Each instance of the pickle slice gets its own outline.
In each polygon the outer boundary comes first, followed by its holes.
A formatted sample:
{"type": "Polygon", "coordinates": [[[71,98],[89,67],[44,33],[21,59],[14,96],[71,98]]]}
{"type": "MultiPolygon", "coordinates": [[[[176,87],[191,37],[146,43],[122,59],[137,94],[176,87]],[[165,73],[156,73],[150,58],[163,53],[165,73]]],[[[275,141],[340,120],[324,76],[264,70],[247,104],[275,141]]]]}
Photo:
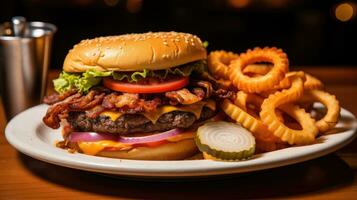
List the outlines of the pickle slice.
{"type": "Polygon", "coordinates": [[[246,129],[237,124],[226,122],[219,121],[221,122],[209,122],[198,128],[197,133],[195,140],[196,144],[201,152],[203,152],[206,158],[217,160],[224,160],[233,161],[246,159],[250,157],[254,154],[255,150],[255,139],[251,133],[246,129]]]}

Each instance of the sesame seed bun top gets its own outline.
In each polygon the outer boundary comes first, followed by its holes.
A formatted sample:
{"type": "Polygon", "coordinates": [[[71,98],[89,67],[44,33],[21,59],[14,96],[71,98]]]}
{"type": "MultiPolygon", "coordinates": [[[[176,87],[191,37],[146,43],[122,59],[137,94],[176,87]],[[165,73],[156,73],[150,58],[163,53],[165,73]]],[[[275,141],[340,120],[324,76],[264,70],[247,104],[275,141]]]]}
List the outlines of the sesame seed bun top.
{"type": "Polygon", "coordinates": [[[94,69],[100,71],[136,71],[145,69],[156,70],[164,69],[174,67],[191,62],[200,60],[206,58],[206,51],[200,39],[196,36],[188,33],[168,32],[148,32],[148,33],[101,37],[82,41],[70,50],[65,59],[63,67],[64,71],[69,72],[83,72],[89,69],[94,69]]]}

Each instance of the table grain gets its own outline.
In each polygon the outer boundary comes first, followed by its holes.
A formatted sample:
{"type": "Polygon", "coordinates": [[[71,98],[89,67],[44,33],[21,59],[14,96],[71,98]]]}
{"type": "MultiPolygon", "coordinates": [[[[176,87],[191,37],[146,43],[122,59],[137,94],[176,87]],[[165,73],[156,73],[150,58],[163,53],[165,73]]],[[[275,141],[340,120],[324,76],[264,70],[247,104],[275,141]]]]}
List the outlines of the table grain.
{"type": "MultiPolygon", "coordinates": [[[[219,176],[213,179],[192,179],[184,181],[173,181],[163,180],[159,181],[147,180],[135,180],[124,177],[115,177],[62,167],[39,161],[20,153],[8,144],[4,136],[4,129],[6,125],[3,108],[0,102],[0,188],[0,199],[98,199],[228,199],[259,198],[328,199],[354,199],[357,195],[357,146],[356,140],[337,152],[306,162],[278,168],[240,175],[219,176]]],[[[302,70],[318,77],[326,84],[326,90],[337,96],[342,106],[357,116],[357,67],[295,67],[296,70],[302,70]]],[[[50,71],[49,81],[58,75],[58,71],[50,71]]],[[[48,92],[53,91],[51,81],[48,85],[48,92]]]]}

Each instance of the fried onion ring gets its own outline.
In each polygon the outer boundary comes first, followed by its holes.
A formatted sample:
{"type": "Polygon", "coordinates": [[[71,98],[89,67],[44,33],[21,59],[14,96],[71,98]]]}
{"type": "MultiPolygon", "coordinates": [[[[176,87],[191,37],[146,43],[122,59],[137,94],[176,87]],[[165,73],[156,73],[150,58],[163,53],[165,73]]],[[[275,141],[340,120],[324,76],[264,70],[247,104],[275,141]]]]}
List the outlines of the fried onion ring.
{"type": "Polygon", "coordinates": [[[229,77],[229,66],[232,60],[235,60],[239,58],[239,55],[232,52],[220,51],[214,51],[209,54],[207,59],[208,63],[208,68],[209,72],[215,76],[222,78],[227,80],[229,77]]]}
{"type": "MultiPolygon", "coordinates": [[[[271,93],[277,90],[286,89],[290,87],[291,85],[291,83],[289,77],[290,77],[298,73],[304,73],[305,75],[304,89],[306,90],[319,89],[323,89],[324,87],[324,86],[320,80],[313,76],[309,74],[305,73],[301,71],[292,71],[287,73],[284,79],[280,81],[278,85],[274,86],[274,90],[271,90],[270,93],[271,93]]],[[[269,92],[268,90],[267,92],[269,92]]]]}
{"type": "Polygon", "coordinates": [[[260,117],[263,123],[267,125],[268,129],[272,132],[283,141],[287,142],[292,145],[293,144],[303,145],[304,144],[309,144],[313,142],[318,132],[317,126],[316,128],[315,124],[315,120],[311,118],[311,116],[302,109],[297,106],[286,103],[294,102],[303,96],[304,89],[303,86],[303,81],[302,77],[297,74],[291,77],[292,84],[290,88],[286,90],[281,91],[271,95],[266,99],[264,101],[261,107],[260,117]],[[281,109],[301,124],[302,130],[296,130],[288,128],[283,122],[279,121],[275,111],[278,106],[281,109]]]}
{"type": "Polygon", "coordinates": [[[339,119],[340,115],[340,107],[339,102],[334,95],[332,95],[324,91],[318,90],[309,90],[304,92],[304,100],[310,100],[310,102],[319,102],[323,104],[327,109],[327,112],[324,117],[316,122],[316,125],[320,132],[321,133],[327,132],[328,131],[335,127],[339,119]]]}
{"type": "Polygon", "coordinates": [[[281,49],[273,48],[266,48],[262,49],[260,48],[256,48],[240,55],[239,58],[232,61],[229,67],[229,78],[235,86],[239,89],[249,93],[257,93],[268,90],[273,89],[285,76],[288,70],[288,60],[287,56],[281,49]],[[263,76],[254,77],[250,77],[243,74],[242,70],[248,65],[253,64],[258,62],[270,62],[274,64],[272,68],[268,73],[263,76]]]}
{"type": "Polygon", "coordinates": [[[269,64],[253,64],[246,66],[242,71],[245,75],[250,74],[254,76],[259,75],[261,76],[267,74],[271,69],[273,65],[269,64]]]}

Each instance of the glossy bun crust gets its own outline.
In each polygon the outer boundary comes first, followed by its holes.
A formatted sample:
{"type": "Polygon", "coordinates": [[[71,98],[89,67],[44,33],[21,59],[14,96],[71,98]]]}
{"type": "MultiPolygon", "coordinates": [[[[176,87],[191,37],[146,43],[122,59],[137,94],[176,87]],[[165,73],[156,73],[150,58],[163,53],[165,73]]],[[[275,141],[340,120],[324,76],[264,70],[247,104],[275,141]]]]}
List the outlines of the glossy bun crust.
{"type": "Polygon", "coordinates": [[[89,69],[94,69],[100,71],[137,71],[145,69],[156,70],[169,68],[206,58],[206,51],[200,39],[196,36],[188,33],[166,32],[151,32],[140,34],[131,34],[115,36],[101,37],[82,41],[70,50],[65,59],[63,67],[64,71],[69,72],[83,72],[89,69]]]}

